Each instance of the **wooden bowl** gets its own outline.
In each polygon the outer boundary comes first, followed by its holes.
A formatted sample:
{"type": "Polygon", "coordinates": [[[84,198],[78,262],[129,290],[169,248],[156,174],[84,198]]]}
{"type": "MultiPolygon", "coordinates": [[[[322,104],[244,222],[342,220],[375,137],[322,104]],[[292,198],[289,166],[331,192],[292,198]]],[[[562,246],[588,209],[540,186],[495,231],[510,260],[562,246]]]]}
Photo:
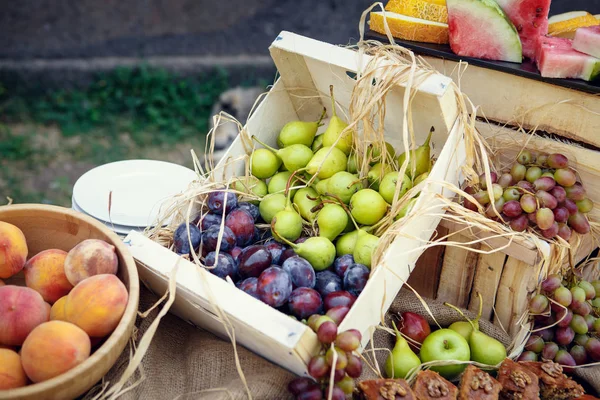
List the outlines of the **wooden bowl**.
{"type": "MultiPolygon", "coordinates": [[[[84,214],[65,208],[46,205],[26,204],[4,206],[0,207],[0,221],[11,223],[22,230],[26,238],[30,257],[43,250],[55,248],[67,251],[85,239],[100,239],[114,245],[119,259],[119,268],[118,275],[128,289],[128,304],[119,325],[98,349],[86,360],[76,367],[50,380],[26,386],[22,388],[0,391],[0,398],[4,400],[29,400],[72,399],[84,393],[101,380],[123,352],[131,336],[137,314],[139,297],[139,281],[135,261],[120,238],[103,224],[84,214]]],[[[22,273],[7,280],[7,285],[22,282],[22,273]]]]}

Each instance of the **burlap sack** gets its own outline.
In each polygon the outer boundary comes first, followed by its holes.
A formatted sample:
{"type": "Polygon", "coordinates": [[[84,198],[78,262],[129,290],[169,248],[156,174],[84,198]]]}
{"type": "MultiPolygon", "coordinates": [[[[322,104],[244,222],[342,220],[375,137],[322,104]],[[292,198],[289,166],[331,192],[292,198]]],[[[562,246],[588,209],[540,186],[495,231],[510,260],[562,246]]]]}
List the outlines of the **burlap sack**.
{"type": "MultiPolygon", "coordinates": [[[[141,371],[144,380],[136,387],[118,398],[125,400],[143,399],[150,400],[177,399],[181,400],[200,399],[214,400],[247,399],[247,394],[236,368],[233,348],[230,342],[222,340],[212,334],[194,327],[170,314],[164,317],[143,361],[141,371]]],[[[286,389],[287,384],[295,376],[238,345],[239,359],[253,398],[259,400],[275,400],[292,399],[286,389]]],[[[404,290],[397,297],[389,311],[387,318],[404,311],[411,311],[427,316],[425,308],[412,292],[404,290]]],[[[440,325],[446,326],[460,318],[456,312],[436,301],[426,300],[440,325]]],[[[579,376],[586,379],[596,392],[600,391],[600,367],[578,371],[579,376]]],[[[487,321],[480,321],[480,327],[483,332],[496,338],[505,344],[510,342],[508,335],[487,321]]],[[[374,348],[393,348],[394,336],[378,329],[373,338],[374,348]]],[[[129,361],[129,353],[125,352],[106,377],[109,382],[117,381],[129,361]]],[[[140,298],[140,310],[144,311],[156,302],[157,298],[143,287],[140,298]]],[[[383,350],[373,351],[367,349],[364,354],[369,361],[375,357],[382,369],[388,352],[383,350]]],[[[142,335],[156,316],[156,310],[146,318],[138,321],[138,338],[142,335]]],[[[362,379],[370,379],[376,377],[375,371],[365,366],[362,379]]],[[[471,318],[475,316],[471,313],[465,312],[471,318]]],[[[139,373],[131,382],[140,377],[139,373]]],[[[433,324],[433,320],[429,317],[429,323],[433,324]]]]}

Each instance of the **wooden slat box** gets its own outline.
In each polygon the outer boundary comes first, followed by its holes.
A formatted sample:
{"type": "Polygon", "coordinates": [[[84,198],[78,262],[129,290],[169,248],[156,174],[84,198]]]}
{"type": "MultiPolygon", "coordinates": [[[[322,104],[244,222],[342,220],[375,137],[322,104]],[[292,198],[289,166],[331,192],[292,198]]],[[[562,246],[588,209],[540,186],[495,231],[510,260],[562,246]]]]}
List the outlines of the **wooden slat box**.
{"type": "MultiPolygon", "coordinates": [[[[125,240],[138,263],[141,282],[157,293],[165,293],[169,276],[177,264],[177,297],[172,311],[186,321],[226,338],[225,326],[219,316],[219,311],[228,316],[230,323],[227,328],[235,333],[237,342],[268,359],[298,374],[306,374],[306,363],[318,347],[316,336],[308,327],[242,292],[229,283],[186,261],[141,234],[132,232],[125,240]]],[[[249,119],[245,128],[249,134],[255,135],[268,144],[274,145],[279,132],[286,123],[293,120],[316,120],[325,105],[331,115],[329,85],[334,84],[337,102],[344,108],[348,108],[360,60],[365,64],[370,60],[368,56],[359,57],[357,52],[283,31],[269,48],[281,76],[249,119]]],[[[441,214],[443,205],[437,196],[453,196],[440,182],[461,183],[461,168],[466,162],[463,127],[459,116],[456,95],[450,79],[440,74],[432,73],[413,91],[412,118],[417,143],[423,143],[432,125],[436,128],[432,141],[436,162],[415,205],[415,211],[427,204],[428,208],[437,205],[441,214]]],[[[422,251],[415,251],[424,240],[429,240],[441,218],[432,216],[407,223],[403,231],[412,233],[403,238],[400,234],[388,248],[379,265],[375,266],[366,287],[340,326],[340,330],[357,329],[363,334],[363,346],[369,342],[371,331],[378,325],[386,311],[408,277],[422,251]]],[[[402,149],[403,105],[404,87],[398,86],[386,97],[386,139],[398,149],[402,149]]],[[[224,163],[230,155],[234,159],[247,153],[239,136],[215,169],[219,175],[222,171],[226,178],[243,175],[245,166],[243,162],[224,168],[224,163]]]]}
{"type": "MultiPolygon", "coordinates": [[[[481,293],[483,298],[483,311],[482,318],[491,320],[513,335],[519,330],[519,322],[528,305],[529,299],[543,278],[547,266],[542,263],[544,254],[549,255],[553,250],[551,244],[539,250],[531,241],[515,240],[508,247],[490,254],[484,254],[462,248],[439,246],[428,249],[421,257],[408,283],[421,294],[476,311],[479,305],[477,293],[481,293]]],[[[511,162],[516,156],[515,143],[524,143],[529,139],[528,148],[550,153],[557,152],[565,154],[578,171],[588,195],[596,204],[600,205],[600,152],[540,137],[531,137],[508,128],[477,122],[477,128],[493,148],[502,150],[501,162],[511,162]]],[[[460,242],[472,250],[492,251],[508,244],[508,239],[502,238],[487,239],[484,243],[470,244],[475,240],[487,237],[478,231],[464,229],[465,225],[442,219],[437,234],[439,238],[456,232],[449,240],[460,242]]],[[[599,244],[590,234],[582,236],[574,234],[571,243],[578,244],[573,256],[576,263],[586,258],[599,244]]],[[[596,208],[589,215],[590,220],[599,221],[600,209],[596,208]]],[[[597,276],[600,271],[587,271],[590,276],[597,276]]],[[[563,265],[570,261],[565,259],[563,265]]],[[[597,270],[598,265],[592,267],[597,270]]]]}

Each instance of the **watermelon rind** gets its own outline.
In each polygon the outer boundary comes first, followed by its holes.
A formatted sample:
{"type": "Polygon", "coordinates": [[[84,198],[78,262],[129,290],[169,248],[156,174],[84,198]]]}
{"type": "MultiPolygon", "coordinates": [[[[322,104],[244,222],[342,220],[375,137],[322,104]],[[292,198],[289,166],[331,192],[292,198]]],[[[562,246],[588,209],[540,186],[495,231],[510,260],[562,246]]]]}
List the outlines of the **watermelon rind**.
{"type": "Polygon", "coordinates": [[[500,7],[495,0],[447,0],[450,37],[450,43],[453,50],[460,55],[478,58],[485,58],[518,63],[522,63],[522,45],[517,30],[506,14],[500,7]],[[470,27],[464,20],[465,15],[469,17],[470,27]],[[484,40],[483,35],[487,35],[489,40],[484,40]]]}

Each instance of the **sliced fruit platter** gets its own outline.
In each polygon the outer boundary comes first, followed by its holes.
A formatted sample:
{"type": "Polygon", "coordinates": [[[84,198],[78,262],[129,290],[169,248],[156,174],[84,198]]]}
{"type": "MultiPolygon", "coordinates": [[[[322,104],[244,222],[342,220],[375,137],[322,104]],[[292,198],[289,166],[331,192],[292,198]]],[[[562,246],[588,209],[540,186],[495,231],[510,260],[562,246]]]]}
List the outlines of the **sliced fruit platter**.
{"type": "Polygon", "coordinates": [[[585,11],[576,11],[548,17],[551,0],[390,0],[385,7],[385,11],[371,11],[369,23],[372,36],[380,39],[389,32],[395,38],[401,40],[401,44],[423,54],[455,60],[463,60],[473,64],[535,79],[541,79],[560,85],[595,93],[599,92],[598,79],[600,71],[600,18],[585,11]]]}

